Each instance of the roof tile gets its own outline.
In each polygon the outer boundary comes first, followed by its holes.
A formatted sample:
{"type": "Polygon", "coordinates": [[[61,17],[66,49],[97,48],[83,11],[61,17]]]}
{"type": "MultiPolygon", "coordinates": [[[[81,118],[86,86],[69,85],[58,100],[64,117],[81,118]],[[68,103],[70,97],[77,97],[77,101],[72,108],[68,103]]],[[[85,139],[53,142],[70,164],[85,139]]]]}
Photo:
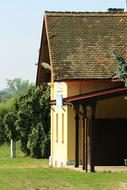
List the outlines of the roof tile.
{"type": "Polygon", "coordinates": [[[55,80],[78,79],[110,79],[114,74],[116,70],[117,65],[111,54],[112,51],[116,51],[126,58],[127,58],[127,14],[125,13],[114,14],[110,13],[85,13],[55,12],[46,12],[46,16],[47,22],[49,39],[51,51],[51,56],[53,65],[53,69],[55,77],[55,80]]]}

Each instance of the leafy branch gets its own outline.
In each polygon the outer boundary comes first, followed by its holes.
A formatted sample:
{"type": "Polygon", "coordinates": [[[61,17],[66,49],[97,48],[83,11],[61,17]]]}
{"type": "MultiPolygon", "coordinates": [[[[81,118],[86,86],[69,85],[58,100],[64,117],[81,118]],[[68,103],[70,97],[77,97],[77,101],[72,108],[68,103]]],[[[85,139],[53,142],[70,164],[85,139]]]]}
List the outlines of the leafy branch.
{"type": "Polygon", "coordinates": [[[122,80],[125,84],[126,88],[127,86],[127,60],[121,56],[118,52],[114,52],[113,50],[113,54],[112,52],[114,58],[115,58],[118,64],[118,65],[115,75],[114,74],[113,78],[118,78],[122,80]]]}

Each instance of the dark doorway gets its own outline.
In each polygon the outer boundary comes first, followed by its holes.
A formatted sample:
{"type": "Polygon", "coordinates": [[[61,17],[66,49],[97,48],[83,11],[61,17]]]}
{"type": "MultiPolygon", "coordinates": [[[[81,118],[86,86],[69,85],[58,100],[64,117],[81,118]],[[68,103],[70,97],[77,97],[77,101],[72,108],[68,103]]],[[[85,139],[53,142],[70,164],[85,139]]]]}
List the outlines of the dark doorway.
{"type": "Polygon", "coordinates": [[[108,166],[106,165],[113,166],[124,165],[124,159],[127,158],[127,119],[96,119],[95,124],[95,153],[94,157],[95,165],[98,166],[108,166]]]}

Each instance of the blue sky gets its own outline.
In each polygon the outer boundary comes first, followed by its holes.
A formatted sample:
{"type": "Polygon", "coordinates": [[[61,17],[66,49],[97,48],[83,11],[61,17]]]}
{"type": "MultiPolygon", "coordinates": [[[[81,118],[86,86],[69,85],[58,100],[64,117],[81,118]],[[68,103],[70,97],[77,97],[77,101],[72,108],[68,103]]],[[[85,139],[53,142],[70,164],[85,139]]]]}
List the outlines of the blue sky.
{"type": "Polygon", "coordinates": [[[1,23],[0,30],[0,89],[6,88],[6,79],[23,78],[21,79],[28,80],[34,83],[36,79],[36,73],[37,67],[36,69],[35,63],[37,63],[40,43],[43,15],[45,10],[60,11],[105,11],[109,8],[126,8],[126,0],[87,0],[89,1],[83,0],[62,0],[64,1],[56,0],[10,0],[4,0],[0,2],[0,25],[1,23]]]}

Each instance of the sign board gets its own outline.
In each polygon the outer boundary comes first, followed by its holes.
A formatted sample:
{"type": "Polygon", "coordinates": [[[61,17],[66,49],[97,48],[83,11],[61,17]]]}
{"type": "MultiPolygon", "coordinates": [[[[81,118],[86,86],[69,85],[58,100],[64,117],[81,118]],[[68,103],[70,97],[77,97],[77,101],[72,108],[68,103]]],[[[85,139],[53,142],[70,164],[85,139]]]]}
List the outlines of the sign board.
{"type": "Polygon", "coordinates": [[[56,106],[60,108],[64,107],[63,106],[63,84],[61,83],[57,83],[56,90],[56,106]]]}
{"type": "Polygon", "coordinates": [[[56,89],[58,94],[59,93],[61,92],[62,94],[63,90],[63,84],[61,83],[57,83],[57,89],[56,89]]]}
{"type": "Polygon", "coordinates": [[[57,94],[56,97],[56,106],[60,108],[64,107],[63,106],[63,95],[61,94],[57,94]]]}

